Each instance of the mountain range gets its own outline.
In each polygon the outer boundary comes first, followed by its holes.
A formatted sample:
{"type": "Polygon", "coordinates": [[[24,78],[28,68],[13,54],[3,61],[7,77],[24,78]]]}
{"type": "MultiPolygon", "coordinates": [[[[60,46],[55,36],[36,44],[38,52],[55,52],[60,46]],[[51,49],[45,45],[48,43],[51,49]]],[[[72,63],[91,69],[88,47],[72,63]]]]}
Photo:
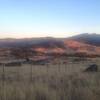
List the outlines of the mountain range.
{"type": "Polygon", "coordinates": [[[95,33],[91,34],[87,33],[83,33],[85,34],[82,34],[66,38],[54,38],[50,37],[40,38],[30,38],[16,39],[8,38],[4,39],[0,39],[0,48],[11,48],[11,51],[14,47],[14,49],[17,48],[26,48],[30,49],[34,51],[48,54],[53,53],[76,53],[78,52],[92,54],[100,54],[100,35],[95,33]]]}

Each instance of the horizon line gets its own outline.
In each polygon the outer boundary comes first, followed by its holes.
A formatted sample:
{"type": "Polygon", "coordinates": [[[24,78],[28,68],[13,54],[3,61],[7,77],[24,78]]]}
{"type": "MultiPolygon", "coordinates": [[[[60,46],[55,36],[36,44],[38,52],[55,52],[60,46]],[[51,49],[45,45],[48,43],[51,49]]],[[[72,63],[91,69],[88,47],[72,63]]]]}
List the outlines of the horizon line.
{"type": "Polygon", "coordinates": [[[31,36],[19,37],[12,37],[14,36],[8,37],[9,36],[5,37],[0,37],[0,39],[25,39],[38,38],[67,38],[79,35],[84,34],[91,34],[91,35],[95,34],[99,35],[99,33],[77,33],[79,34],[68,36],[60,36],[62,37],[58,36],[33,36],[35,37],[31,36]]]}

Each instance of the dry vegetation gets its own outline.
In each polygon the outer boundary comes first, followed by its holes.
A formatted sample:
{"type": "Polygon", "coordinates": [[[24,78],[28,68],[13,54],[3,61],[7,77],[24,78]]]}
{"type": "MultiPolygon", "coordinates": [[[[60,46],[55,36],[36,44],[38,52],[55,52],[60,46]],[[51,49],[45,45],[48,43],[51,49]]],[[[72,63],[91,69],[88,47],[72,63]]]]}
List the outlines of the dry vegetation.
{"type": "Polygon", "coordinates": [[[51,63],[46,65],[37,65],[23,64],[22,66],[18,67],[6,67],[0,66],[0,100],[100,100],[100,72],[82,72],[92,63],[96,63],[99,67],[100,65],[100,58],[93,58],[84,60],[80,60],[77,58],[71,57],[73,58],[69,58],[67,62],[64,62],[67,60],[60,60],[58,59],[51,63]]]}

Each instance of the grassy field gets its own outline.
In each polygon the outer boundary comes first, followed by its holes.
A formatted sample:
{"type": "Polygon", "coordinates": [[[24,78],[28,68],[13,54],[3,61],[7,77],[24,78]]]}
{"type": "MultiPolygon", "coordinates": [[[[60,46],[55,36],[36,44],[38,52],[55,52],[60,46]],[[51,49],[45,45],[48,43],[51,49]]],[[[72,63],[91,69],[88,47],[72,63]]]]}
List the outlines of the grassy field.
{"type": "Polygon", "coordinates": [[[76,58],[67,58],[67,62],[65,64],[66,59],[57,59],[51,63],[49,64],[43,65],[39,65],[23,64],[22,66],[14,67],[6,67],[0,66],[0,100],[100,100],[100,73],[99,69],[98,72],[84,72],[84,71],[90,64],[95,63],[100,67],[100,58],[92,58],[84,60],[75,61],[76,58]]]}

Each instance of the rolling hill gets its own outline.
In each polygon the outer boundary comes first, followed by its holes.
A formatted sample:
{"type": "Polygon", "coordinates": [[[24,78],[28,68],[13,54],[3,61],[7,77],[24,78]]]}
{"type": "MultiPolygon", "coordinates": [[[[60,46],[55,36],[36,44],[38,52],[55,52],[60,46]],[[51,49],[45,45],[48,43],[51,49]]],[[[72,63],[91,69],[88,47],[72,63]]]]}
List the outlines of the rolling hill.
{"type": "Polygon", "coordinates": [[[86,33],[84,33],[82,34],[70,37],[69,39],[75,40],[81,42],[86,43],[91,45],[100,46],[100,34],[92,33],[93,34],[86,33]]]}
{"type": "MultiPolygon", "coordinates": [[[[100,55],[100,35],[98,34],[91,34],[86,33],[78,35],[72,37],[66,38],[54,38],[50,37],[40,38],[32,38],[16,39],[1,39],[0,42],[0,49],[1,49],[5,48],[5,52],[6,50],[10,52],[11,52],[15,50],[16,52],[16,49],[20,51],[25,54],[26,50],[29,52],[31,52],[30,54],[31,56],[33,52],[36,52],[46,54],[55,54],[55,53],[59,54],[63,54],[68,53],[66,54],[81,53],[92,54],[96,54],[100,55]]],[[[1,50],[2,52],[4,51],[2,50],[1,50]]]]}

